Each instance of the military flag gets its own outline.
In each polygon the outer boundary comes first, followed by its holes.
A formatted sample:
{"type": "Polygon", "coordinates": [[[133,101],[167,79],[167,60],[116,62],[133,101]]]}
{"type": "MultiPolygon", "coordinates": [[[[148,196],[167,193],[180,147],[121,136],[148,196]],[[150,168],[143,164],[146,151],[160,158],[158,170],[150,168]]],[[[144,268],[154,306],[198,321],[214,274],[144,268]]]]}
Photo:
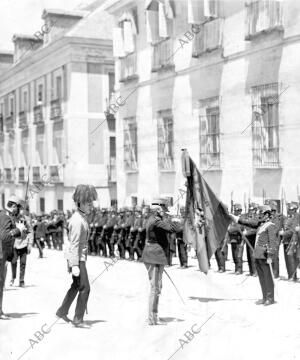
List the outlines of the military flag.
{"type": "Polygon", "coordinates": [[[188,154],[187,150],[183,150],[182,155],[182,168],[183,174],[187,179],[186,214],[186,218],[184,230],[184,238],[186,243],[192,245],[196,251],[199,264],[199,268],[202,272],[207,273],[209,268],[209,260],[224,239],[228,226],[232,220],[228,213],[228,211],[222,202],[217,197],[202,176],[193,161],[188,154]]]}

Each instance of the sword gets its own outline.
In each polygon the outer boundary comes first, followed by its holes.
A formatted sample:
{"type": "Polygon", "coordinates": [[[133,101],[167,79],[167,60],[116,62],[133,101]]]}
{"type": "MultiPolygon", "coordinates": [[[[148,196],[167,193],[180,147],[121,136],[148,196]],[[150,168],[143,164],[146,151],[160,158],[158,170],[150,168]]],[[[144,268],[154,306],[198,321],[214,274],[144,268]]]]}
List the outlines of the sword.
{"type": "Polygon", "coordinates": [[[275,284],[275,280],[272,266],[272,262],[268,262],[267,260],[267,262],[269,266],[272,279],[274,288],[274,290],[276,293],[277,298],[279,297],[278,295],[277,288],[275,284]]]}
{"type": "Polygon", "coordinates": [[[184,305],[186,305],[177,288],[173,281],[165,269],[164,270],[164,271],[169,279],[173,285],[180,298],[184,305]]]}

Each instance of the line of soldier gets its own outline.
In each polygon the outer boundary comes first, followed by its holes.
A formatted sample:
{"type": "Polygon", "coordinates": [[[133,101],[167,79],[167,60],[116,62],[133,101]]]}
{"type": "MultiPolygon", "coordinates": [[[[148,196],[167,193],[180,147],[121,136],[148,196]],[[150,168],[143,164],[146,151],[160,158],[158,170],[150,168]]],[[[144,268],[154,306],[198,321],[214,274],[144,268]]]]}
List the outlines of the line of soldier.
{"type": "MultiPolygon", "coordinates": [[[[136,259],[140,262],[146,239],[146,225],[149,217],[150,207],[146,205],[142,207],[137,206],[133,208],[122,208],[118,210],[113,208],[109,210],[103,208],[94,210],[89,220],[91,229],[89,241],[89,253],[92,255],[98,255],[106,257],[115,257],[115,249],[117,247],[120,259],[125,259],[127,254],[128,259],[132,261],[136,259]]],[[[180,232],[169,234],[169,246],[167,259],[169,267],[172,263],[172,258],[176,252],[176,239],[181,268],[187,268],[187,247],[183,241],[183,227],[180,232]]],[[[170,221],[175,217],[183,223],[183,219],[171,214],[166,214],[166,219],[170,221]]]]}
{"type": "MultiPolygon", "coordinates": [[[[271,220],[276,226],[276,238],[278,250],[274,258],[272,265],[275,278],[279,278],[279,253],[280,245],[283,244],[285,263],[289,281],[297,281],[297,268],[300,262],[300,216],[297,211],[299,206],[297,202],[292,202],[287,205],[287,215],[282,215],[283,209],[280,212],[280,202],[275,200],[267,200],[264,207],[254,203],[250,203],[249,208],[247,213],[242,214],[242,206],[239,204],[232,204],[232,210],[233,214],[245,219],[258,219],[262,218],[263,212],[266,205],[271,207],[271,220]]],[[[235,266],[235,274],[243,274],[243,259],[244,247],[246,243],[247,260],[250,274],[252,276],[257,276],[254,257],[251,247],[254,248],[256,239],[256,234],[257,230],[234,222],[229,225],[223,244],[217,250],[215,254],[219,270],[219,272],[224,272],[228,253],[228,245],[231,245],[232,256],[235,266]]]]}

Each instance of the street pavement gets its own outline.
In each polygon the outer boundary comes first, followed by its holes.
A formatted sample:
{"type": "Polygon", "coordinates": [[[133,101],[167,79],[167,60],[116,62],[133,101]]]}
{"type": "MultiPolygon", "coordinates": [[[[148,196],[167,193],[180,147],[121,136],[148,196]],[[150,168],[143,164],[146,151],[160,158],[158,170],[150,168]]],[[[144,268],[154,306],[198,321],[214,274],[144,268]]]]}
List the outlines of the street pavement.
{"type": "MultiPolygon", "coordinates": [[[[87,267],[91,284],[91,290],[86,318],[91,329],[79,329],[56,318],[55,313],[71,283],[71,277],[66,270],[66,263],[62,252],[45,249],[45,258],[38,259],[38,250],[34,249],[28,259],[25,288],[9,287],[10,273],[9,267],[4,296],[4,309],[13,319],[0,322],[0,360],[71,360],[75,359],[94,360],[177,360],[182,359],[227,360],[280,359],[285,360],[300,359],[300,283],[290,283],[283,279],[276,281],[276,304],[268,307],[255,305],[255,301],[261,297],[258,279],[248,276],[248,267],[244,262],[244,275],[233,275],[233,261],[227,261],[227,272],[223,274],[218,273],[215,259],[212,260],[212,268],[207,276],[198,271],[195,259],[189,258],[189,269],[179,269],[178,258],[174,259],[174,266],[165,268],[179,290],[182,300],[165,274],[163,278],[163,288],[159,308],[159,315],[166,325],[148,326],[146,321],[149,287],[146,270],[142,263],[119,260],[112,264],[111,260],[93,256],[88,257],[87,267]]],[[[281,255],[281,276],[286,277],[283,260],[281,255]]],[[[74,304],[69,314],[71,318],[74,313],[74,304]]]]}

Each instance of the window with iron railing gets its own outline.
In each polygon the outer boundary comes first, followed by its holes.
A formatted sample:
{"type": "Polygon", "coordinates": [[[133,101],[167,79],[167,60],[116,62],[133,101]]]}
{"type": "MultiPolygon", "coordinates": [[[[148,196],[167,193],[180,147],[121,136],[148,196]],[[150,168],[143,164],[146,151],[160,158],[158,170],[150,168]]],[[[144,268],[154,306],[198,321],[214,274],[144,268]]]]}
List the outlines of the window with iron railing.
{"type": "Polygon", "coordinates": [[[197,57],[206,52],[209,52],[218,49],[222,48],[223,44],[222,43],[222,39],[224,19],[219,18],[212,20],[199,25],[193,25],[194,33],[195,31],[195,36],[193,40],[193,57],[197,57]]]}
{"type": "Polygon", "coordinates": [[[32,181],[35,182],[39,182],[41,181],[40,172],[40,167],[34,167],[32,168],[33,170],[33,176],[32,181]]]}
{"type": "Polygon", "coordinates": [[[220,119],[219,106],[210,108],[206,108],[206,115],[199,116],[200,124],[200,167],[203,169],[216,168],[220,168],[220,119]]]}
{"type": "Polygon", "coordinates": [[[12,169],[10,168],[6,168],[4,169],[5,171],[5,181],[8,182],[12,182],[13,180],[13,176],[12,169]]]}
{"type": "Polygon", "coordinates": [[[173,118],[172,114],[166,114],[161,114],[161,117],[158,118],[158,129],[157,127],[158,135],[158,166],[160,170],[174,170],[174,152],[173,129],[173,118]]]}
{"type": "Polygon", "coordinates": [[[256,167],[280,167],[279,146],[279,105],[278,84],[270,84],[252,88],[252,132],[253,154],[253,165],[256,167]]]}
{"type": "Polygon", "coordinates": [[[42,124],[44,120],[43,119],[43,109],[42,105],[37,105],[35,106],[34,107],[34,119],[33,124],[42,124]]]}
{"type": "Polygon", "coordinates": [[[137,124],[136,119],[135,117],[131,117],[129,118],[124,118],[124,163],[125,171],[136,171],[138,168],[138,153],[137,149],[138,145],[137,134],[137,124]]]}
{"type": "MultiPolygon", "coordinates": [[[[50,166],[50,177],[52,182],[56,183],[61,182],[63,181],[59,173],[59,169],[58,166],[50,166]]],[[[60,169],[61,171],[61,168],[60,169]]]]}
{"type": "Polygon", "coordinates": [[[62,115],[61,100],[59,99],[54,99],[56,100],[51,100],[50,107],[51,107],[50,112],[50,119],[53,120],[60,120],[62,119],[62,115]]]}
{"type": "Polygon", "coordinates": [[[152,72],[154,72],[164,68],[165,69],[174,68],[174,61],[173,40],[169,38],[152,45],[153,49],[152,62],[152,72]]]}
{"type": "Polygon", "coordinates": [[[25,169],[24,167],[20,167],[19,170],[19,182],[25,182],[25,169]]]}
{"type": "Polygon", "coordinates": [[[253,1],[246,5],[246,32],[245,39],[249,40],[256,35],[262,32],[274,30],[274,29],[283,30],[282,13],[282,2],[275,0],[262,0],[258,1],[253,1]]]}

